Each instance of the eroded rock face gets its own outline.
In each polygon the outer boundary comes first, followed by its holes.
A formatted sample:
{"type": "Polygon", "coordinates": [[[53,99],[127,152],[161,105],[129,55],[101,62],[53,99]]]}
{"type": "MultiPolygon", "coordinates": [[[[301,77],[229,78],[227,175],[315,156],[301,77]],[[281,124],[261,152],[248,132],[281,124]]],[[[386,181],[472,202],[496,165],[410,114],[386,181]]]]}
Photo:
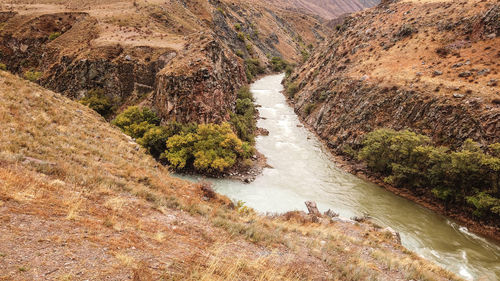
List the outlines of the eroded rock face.
{"type": "Polygon", "coordinates": [[[156,90],[152,98],[152,104],[157,110],[163,119],[186,123],[191,122],[206,123],[213,122],[218,123],[229,120],[229,113],[234,110],[236,98],[235,93],[246,81],[244,69],[236,57],[230,53],[223,43],[216,39],[210,34],[204,33],[193,37],[192,43],[166,66],[157,76],[156,90]]]}
{"type": "Polygon", "coordinates": [[[381,127],[387,127],[400,130],[409,128],[432,137],[436,143],[455,146],[459,146],[465,139],[470,138],[485,144],[498,141],[498,133],[500,129],[500,110],[493,108],[486,110],[484,100],[479,98],[464,100],[452,100],[448,97],[436,96],[412,90],[404,90],[396,87],[388,88],[349,79],[331,80],[327,91],[311,92],[302,94],[295,104],[296,112],[302,115],[306,122],[314,127],[320,136],[325,139],[330,147],[340,153],[345,145],[356,146],[360,144],[365,134],[381,127]],[[310,103],[317,104],[317,108],[309,115],[305,114],[304,109],[310,103]],[[327,98],[323,103],[317,101],[322,98],[327,98]]]}

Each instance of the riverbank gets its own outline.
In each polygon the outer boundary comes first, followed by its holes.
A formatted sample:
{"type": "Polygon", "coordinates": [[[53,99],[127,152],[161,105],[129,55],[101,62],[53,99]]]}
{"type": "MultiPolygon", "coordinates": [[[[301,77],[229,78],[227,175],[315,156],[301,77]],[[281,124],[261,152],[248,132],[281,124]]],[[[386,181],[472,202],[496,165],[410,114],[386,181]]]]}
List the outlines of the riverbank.
{"type": "MultiPolygon", "coordinates": [[[[454,220],[459,224],[465,226],[470,231],[493,240],[500,242],[500,228],[494,226],[487,222],[481,221],[477,221],[473,216],[471,211],[469,212],[456,206],[447,209],[441,201],[436,198],[429,190],[420,189],[418,194],[408,188],[394,186],[385,182],[382,176],[369,170],[364,163],[347,157],[344,155],[338,154],[334,148],[329,147],[328,143],[315,131],[314,127],[308,124],[300,114],[297,114],[298,118],[303,126],[313,133],[322,144],[328,151],[332,159],[338,167],[364,180],[374,183],[395,194],[418,204],[437,213],[445,216],[454,220]]],[[[294,108],[293,101],[287,98],[288,105],[294,108]]],[[[286,92],[282,94],[286,97],[286,92]]]]}

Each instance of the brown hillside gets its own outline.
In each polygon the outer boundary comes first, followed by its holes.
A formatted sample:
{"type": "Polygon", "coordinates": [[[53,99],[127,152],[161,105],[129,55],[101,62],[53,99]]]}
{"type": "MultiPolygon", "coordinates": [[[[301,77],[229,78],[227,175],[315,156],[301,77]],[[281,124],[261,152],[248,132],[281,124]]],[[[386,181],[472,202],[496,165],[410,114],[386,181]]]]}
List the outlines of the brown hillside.
{"type": "Polygon", "coordinates": [[[91,110],[80,104],[7,73],[0,71],[0,160],[0,280],[273,280],[372,280],[420,279],[441,280],[458,280],[455,276],[426,262],[397,244],[392,235],[370,224],[355,224],[310,216],[297,212],[274,218],[263,217],[241,206],[234,206],[225,198],[216,195],[203,185],[196,185],[171,177],[166,169],[145,153],[138,145],[91,110]]]}
{"type": "Polygon", "coordinates": [[[289,82],[298,86],[300,90],[295,96],[295,108],[335,150],[344,144],[358,144],[365,133],[380,127],[391,127],[397,129],[410,128],[433,137],[435,143],[458,146],[468,137],[485,144],[500,141],[500,92],[499,88],[500,70],[500,7],[496,1],[409,1],[385,1],[383,5],[347,17],[315,55],[292,76],[289,82]],[[309,106],[315,108],[306,115],[305,108],[309,106]]]}

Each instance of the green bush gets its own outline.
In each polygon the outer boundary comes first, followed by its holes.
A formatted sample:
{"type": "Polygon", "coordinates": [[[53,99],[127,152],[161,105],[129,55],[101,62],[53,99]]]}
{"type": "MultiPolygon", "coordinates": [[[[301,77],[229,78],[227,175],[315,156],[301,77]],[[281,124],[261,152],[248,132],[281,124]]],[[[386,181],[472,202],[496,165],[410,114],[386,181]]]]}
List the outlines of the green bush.
{"type": "Polygon", "coordinates": [[[271,69],[276,72],[280,72],[284,70],[288,67],[289,64],[285,60],[280,57],[276,57],[275,55],[270,61],[271,65],[271,69]]]}
{"type": "Polygon", "coordinates": [[[24,73],[24,78],[32,82],[34,82],[40,79],[42,75],[42,72],[37,71],[33,70],[29,70],[24,73]]]}
{"type": "Polygon", "coordinates": [[[292,65],[288,64],[285,69],[285,76],[286,78],[290,77],[293,72],[294,68],[292,65]]]}
{"type": "Polygon", "coordinates": [[[246,37],[245,33],[241,32],[239,32],[238,31],[237,36],[239,40],[244,42],[246,37]]]}
{"type": "Polygon", "coordinates": [[[286,91],[289,97],[293,99],[295,96],[295,95],[299,90],[297,84],[293,83],[289,83],[286,88],[286,91]]]}
{"type": "Polygon", "coordinates": [[[234,28],[238,31],[242,30],[241,29],[241,25],[239,23],[235,23],[237,24],[234,24],[234,28]]]}
{"type": "Polygon", "coordinates": [[[0,64],[0,70],[5,70],[3,71],[7,70],[7,66],[5,64],[1,63],[0,64]]]}
{"type": "MultiPolygon", "coordinates": [[[[243,142],[232,130],[228,122],[221,125],[211,124],[181,124],[173,121],[164,126],[160,126],[160,120],[156,114],[148,108],[140,108],[133,105],[117,116],[111,123],[117,126],[125,133],[137,139],[137,143],[147,149],[151,155],[158,159],[164,159],[174,168],[180,170],[187,168],[209,173],[222,172],[236,164],[237,160],[243,161],[253,155],[255,149],[247,142],[243,142]]],[[[239,95],[245,99],[238,99],[237,110],[238,114],[234,113],[246,127],[250,111],[254,107],[244,88],[239,95]],[[252,107],[248,108],[250,103],[252,107]]],[[[252,136],[248,131],[244,131],[252,136]]]]}
{"type": "Polygon", "coordinates": [[[310,103],[306,105],[304,109],[304,111],[306,115],[310,115],[314,110],[316,106],[316,104],[310,103]]]}
{"type": "Polygon", "coordinates": [[[248,86],[244,86],[240,88],[237,93],[237,99],[251,99],[249,100],[254,101],[254,98],[252,93],[251,92],[249,87],[248,86]]]}
{"type": "Polygon", "coordinates": [[[245,55],[243,51],[241,50],[237,50],[235,53],[238,57],[243,58],[245,55]]]}
{"type": "Polygon", "coordinates": [[[115,118],[111,123],[117,126],[125,133],[136,139],[143,137],[146,132],[160,124],[160,119],[151,109],[147,108],[142,108],[135,106],[131,106],[124,111],[115,118]]]}
{"type": "Polygon", "coordinates": [[[229,124],[223,123],[222,125],[210,124],[203,124],[199,125],[195,133],[183,133],[173,136],[167,140],[167,149],[164,154],[164,156],[174,168],[181,170],[191,166],[197,171],[213,173],[216,172],[221,172],[233,166],[238,158],[246,159],[252,154],[251,148],[248,144],[244,144],[233,132],[229,124]]]}
{"type": "Polygon", "coordinates": [[[255,113],[256,111],[255,107],[253,103],[254,99],[253,96],[248,87],[242,87],[238,92],[235,110],[235,112],[231,113],[231,117],[230,122],[239,138],[242,140],[253,144],[256,127],[255,113]]]}
{"type": "Polygon", "coordinates": [[[100,89],[95,89],[88,91],[87,96],[81,99],[80,103],[89,107],[103,116],[106,117],[113,113],[113,105],[111,99],[105,95],[104,90],[100,89]]]}
{"type": "Polygon", "coordinates": [[[245,60],[246,73],[247,77],[248,80],[251,81],[255,78],[256,75],[265,73],[265,70],[261,65],[260,61],[257,59],[251,59],[251,58],[245,60]]]}
{"type": "Polygon", "coordinates": [[[306,50],[304,48],[301,52],[302,58],[302,62],[306,62],[309,58],[310,57],[310,53],[306,50]]]}
{"type": "Polygon", "coordinates": [[[467,203],[475,208],[474,214],[478,216],[499,218],[500,213],[500,194],[499,190],[500,172],[500,145],[496,143],[491,145],[484,151],[479,145],[471,140],[466,140],[458,151],[452,151],[448,148],[432,146],[428,137],[408,131],[396,131],[388,129],[380,129],[366,135],[358,155],[359,159],[365,161],[368,168],[385,176],[385,181],[395,185],[416,189],[421,188],[430,190],[434,196],[448,203],[462,204],[467,203]]]}
{"type": "Polygon", "coordinates": [[[52,41],[59,37],[61,34],[61,32],[54,32],[50,34],[48,38],[51,42],[52,41]]]}
{"type": "Polygon", "coordinates": [[[173,132],[167,128],[162,126],[156,126],[152,125],[143,135],[141,138],[137,139],[137,143],[146,148],[150,154],[154,157],[158,159],[161,155],[166,149],[166,143],[169,138],[173,135],[173,132]]]}

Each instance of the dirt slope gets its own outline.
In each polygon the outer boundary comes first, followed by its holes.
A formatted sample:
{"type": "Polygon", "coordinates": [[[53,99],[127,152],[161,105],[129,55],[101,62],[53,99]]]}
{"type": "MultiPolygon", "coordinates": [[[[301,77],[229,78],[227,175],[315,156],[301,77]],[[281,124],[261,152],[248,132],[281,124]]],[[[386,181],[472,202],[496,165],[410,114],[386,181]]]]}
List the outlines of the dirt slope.
{"type": "Polygon", "coordinates": [[[298,212],[272,218],[259,216],[242,206],[235,206],[225,198],[215,195],[207,186],[191,184],[174,178],[135,143],[91,110],[58,94],[49,91],[5,72],[0,71],[0,150],[0,280],[277,280],[361,280],[375,278],[382,280],[410,279],[457,280],[455,276],[424,261],[397,244],[392,234],[371,224],[356,224],[303,214],[298,212]]]}

